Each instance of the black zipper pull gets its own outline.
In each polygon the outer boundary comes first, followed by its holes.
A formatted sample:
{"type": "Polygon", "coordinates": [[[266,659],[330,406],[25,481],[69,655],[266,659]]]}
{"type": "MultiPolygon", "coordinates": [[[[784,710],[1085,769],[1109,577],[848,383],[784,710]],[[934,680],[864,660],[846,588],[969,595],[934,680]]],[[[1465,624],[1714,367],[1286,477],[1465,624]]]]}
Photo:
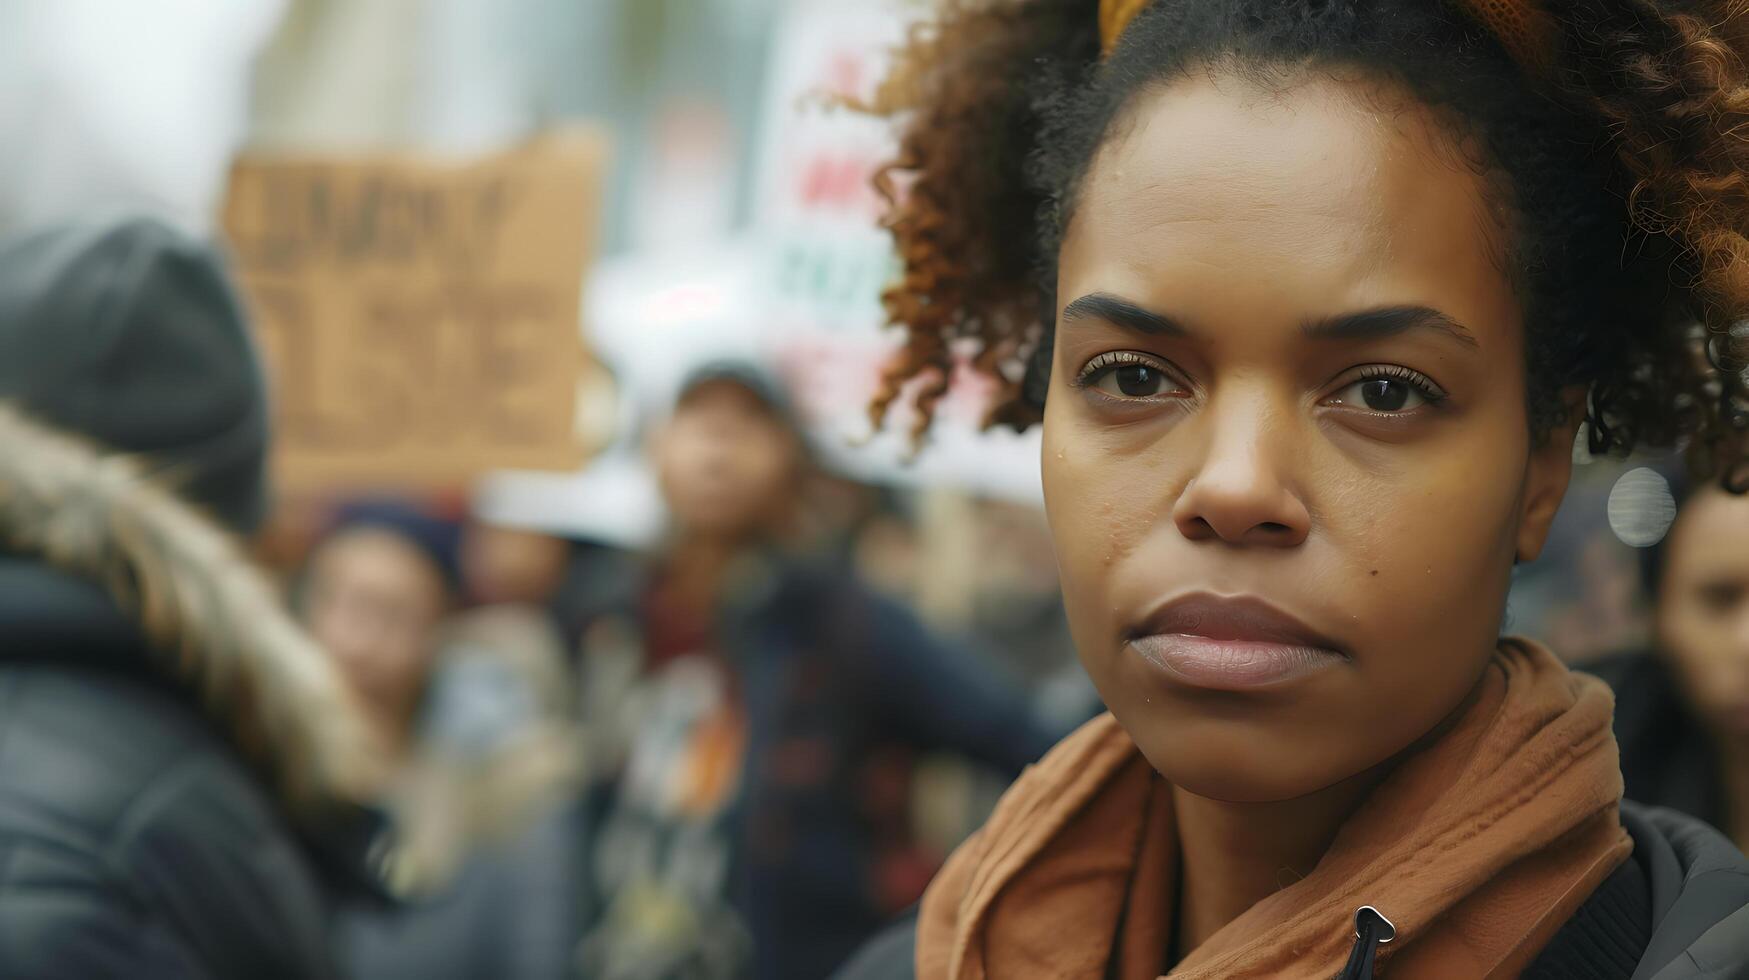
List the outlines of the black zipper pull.
{"type": "Polygon", "coordinates": [[[1355,943],[1347,964],[1336,980],[1373,980],[1375,959],[1378,946],[1394,941],[1396,933],[1395,926],[1373,906],[1362,906],[1355,911],[1355,943]]]}

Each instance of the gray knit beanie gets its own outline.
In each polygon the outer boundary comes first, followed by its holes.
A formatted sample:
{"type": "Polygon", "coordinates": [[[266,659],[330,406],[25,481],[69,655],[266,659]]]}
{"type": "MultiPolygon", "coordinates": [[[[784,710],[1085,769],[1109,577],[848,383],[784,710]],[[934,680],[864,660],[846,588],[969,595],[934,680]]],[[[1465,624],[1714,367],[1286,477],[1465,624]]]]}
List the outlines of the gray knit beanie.
{"type": "Polygon", "coordinates": [[[0,240],[0,396],[46,424],[93,439],[115,451],[141,455],[153,472],[181,495],[239,531],[258,526],[267,507],[266,469],[269,417],[264,380],[242,307],[215,250],[159,221],[134,218],[128,221],[63,226],[0,240]]]}

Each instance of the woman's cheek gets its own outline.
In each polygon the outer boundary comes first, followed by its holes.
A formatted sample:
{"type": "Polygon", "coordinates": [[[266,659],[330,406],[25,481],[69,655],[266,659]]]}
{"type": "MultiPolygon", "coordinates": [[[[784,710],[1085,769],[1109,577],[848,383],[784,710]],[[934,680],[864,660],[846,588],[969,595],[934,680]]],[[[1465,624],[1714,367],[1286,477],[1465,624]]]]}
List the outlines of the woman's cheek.
{"type": "Polygon", "coordinates": [[[1497,627],[1510,577],[1518,491],[1500,476],[1516,470],[1502,466],[1475,468],[1493,474],[1491,479],[1476,480],[1476,473],[1451,473],[1432,466],[1421,479],[1382,486],[1374,482],[1369,493],[1346,494],[1344,515],[1327,530],[1345,538],[1332,549],[1344,566],[1334,579],[1354,584],[1351,609],[1368,621],[1367,630],[1390,647],[1410,642],[1422,643],[1446,630],[1470,634],[1485,647],[1497,627]]]}
{"type": "Polygon", "coordinates": [[[1046,421],[1041,459],[1041,472],[1047,522],[1050,528],[1066,601],[1085,576],[1085,543],[1091,519],[1078,493],[1081,482],[1077,470],[1081,462],[1080,455],[1072,448],[1071,440],[1057,438],[1058,428],[1046,421]]]}
{"type": "Polygon", "coordinates": [[[1103,648],[1108,643],[1107,634],[1112,632],[1111,579],[1127,554],[1134,550],[1154,526],[1154,510],[1146,494],[1135,493],[1132,488],[1149,484],[1147,472],[1136,472],[1141,461],[1108,455],[1089,447],[1054,443],[1047,427],[1043,470],[1047,517],[1056,551],[1062,593],[1073,636],[1084,651],[1103,648]]]}

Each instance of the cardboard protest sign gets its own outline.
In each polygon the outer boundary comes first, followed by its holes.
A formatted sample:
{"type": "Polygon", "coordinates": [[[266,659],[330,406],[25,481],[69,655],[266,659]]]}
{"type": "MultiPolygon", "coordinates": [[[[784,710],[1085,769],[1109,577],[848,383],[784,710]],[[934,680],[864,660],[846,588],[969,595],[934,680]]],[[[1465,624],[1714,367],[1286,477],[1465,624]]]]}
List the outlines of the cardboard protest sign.
{"type": "Polygon", "coordinates": [[[276,478],[295,489],[454,484],[494,468],[575,469],[596,448],[610,423],[578,410],[602,401],[589,395],[606,377],[585,349],[579,324],[582,280],[593,251],[606,142],[592,131],[575,131],[481,160],[441,162],[401,156],[330,158],[245,157],[234,168],[223,221],[238,276],[257,326],[275,395],[276,478]]]}

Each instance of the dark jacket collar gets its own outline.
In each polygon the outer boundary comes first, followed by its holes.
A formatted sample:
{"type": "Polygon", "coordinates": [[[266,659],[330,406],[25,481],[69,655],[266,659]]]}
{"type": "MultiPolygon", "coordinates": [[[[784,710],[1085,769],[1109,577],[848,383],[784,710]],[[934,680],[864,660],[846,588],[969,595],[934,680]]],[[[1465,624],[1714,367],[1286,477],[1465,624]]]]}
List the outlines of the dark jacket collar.
{"type": "Polygon", "coordinates": [[[140,669],[145,663],[148,651],[138,627],[98,585],[33,560],[13,555],[0,554],[0,661],[52,658],[121,669],[140,669]]]}
{"type": "Polygon", "coordinates": [[[1623,802],[1621,820],[1635,842],[1633,857],[1649,883],[1651,903],[1651,934],[1633,980],[1677,980],[1681,978],[1749,978],[1749,861],[1720,833],[1700,821],[1674,811],[1623,802]]]}

